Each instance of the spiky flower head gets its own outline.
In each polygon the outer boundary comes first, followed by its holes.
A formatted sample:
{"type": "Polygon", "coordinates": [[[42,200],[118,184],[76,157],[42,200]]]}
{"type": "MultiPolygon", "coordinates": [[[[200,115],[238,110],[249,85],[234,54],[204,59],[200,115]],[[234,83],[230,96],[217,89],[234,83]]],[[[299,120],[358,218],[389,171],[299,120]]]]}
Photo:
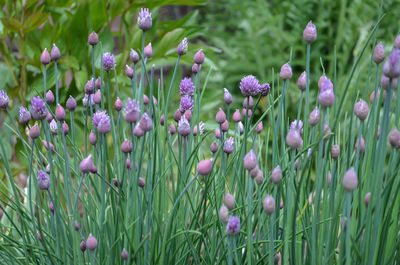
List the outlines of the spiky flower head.
{"type": "Polygon", "coordinates": [[[42,170],[39,170],[37,175],[37,179],[39,187],[42,190],[48,190],[48,189],[50,185],[50,180],[49,176],[42,170]]]}
{"type": "Polygon", "coordinates": [[[35,97],[33,97],[31,101],[31,111],[32,117],[36,120],[41,120],[45,119],[48,113],[48,111],[44,102],[39,95],[35,97]]]}
{"type": "Polygon", "coordinates": [[[240,231],[240,221],[239,217],[235,216],[231,216],[228,221],[228,223],[226,227],[227,234],[232,236],[237,235],[240,231]]]}
{"type": "Polygon", "coordinates": [[[51,52],[51,59],[55,61],[57,61],[60,57],[60,51],[58,47],[54,44],[53,45],[51,52]]]}
{"type": "Polygon", "coordinates": [[[182,116],[178,124],[178,132],[180,135],[185,137],[189,135],[190,133],[190,126],[189,122],[186,118],[185,116],[182,116]]]}
{"type": "Polygon", "coordinates": [[[128,98],[127,104],[125,106],[123,113],[125,121],[129,123],[133,123],[137,121],[139,119],[140,111],[139,106],[134,99],[128,98]]]}
{"type": "Polygon", "coordinates": [[[400,76],[400,50],[398,49],[393,49],[391,53],[386,61],[383,66],[383,74],[390,78],[396,78],[400,76]]]}
{"type": "Polygon", "coordinates": [[[193,96],[194,94],[194,85],[191,79],[192,78],[186,77],[181,80],[179,88],[180,88],[179,92],[181,96],[193,96]]]}
{"type": "Polygon", "coordinates": [[[110,54],[111,53],[107,52],[103,54],[103,69],[106,71],[110,71],[114,70],[115,66],[115,60],[114,55],[110,54]]]}
{"type": "Polygon", "coordinates": [[[181,97],[180,106],[180,110],[183,114],[186,110],[191,110],[193,107],[194,102],[193,101],[190,96],[184,95],[186,96],[181,97]]]}
{"type": "Polygon", "coordinates": [[[186,36],[179,44],[177,47],[177,54],[179,55],[183,55],[187,53],[188,49],[188,42],[186,36]]]}
{"type": "Polygon", "coordinates": [[[138,27],[144,31],[151,29],[152,25],[152,18],[148,8],[141,8],[137,21],[138,27]]]}
{"type": "Polygon", "coordinates": [[[145,112],[142,116],[141,120],[139,121],[139,125],[141,129],[145,132],[148,132],[152,130],[153,128],[153,122],[149,115],[145,112]]]}
{"type": "Polygon", "coordinates": [[[5,109],[8,107],[9,102],[9,98],[7,94],[4,90],[0,90],[0,108],[5,109]]]}
{"type": "Polygon", "coordinates": [[[226,140],[223,147],[223,151],[228,154],[231,154],[233,152],[234,148],[234,141],[233,137],[231,137],[227,139],[226,140]]]}
{"type": "Polygon", "coordinates": [[[233,101],[231,93],[225,88],[224,89],[224,102],[228,105],[230,105],[232,102],[233,101]]]}
{"type": "Polygon", "coordinates": [[[31,115],[30,113],[25,107],[21,106],[19,110],[19,122],[23,124],[27,124],[30,120],[31,119],[31,115]]]}
{"type": "Polygon", "coordinates": [[[300,134],[304,133],[303,132],[303,124],[302,120],[295,120],[291,123],[290,128],[291,129],[295,129],[299,130],[300,134]]]}
{"type": "Polygon", "coordinates": [[[317,29],[315,25],[314,25],[311,20],[307,25],[303,32],[303,38],[305,42],[310,43],[314,42],[316,40],[317,36],[317,29]]]}
{"type": "Polygon", "coordinates": [[[260,85],[258,80],[252,75],[249,75],[242,78],[240,84],[240,89],[244,97],[254,96],[257,95],[259,92],[260,85]]]}
{"type": "Polygon", "coordinates": [[[99,110],[95,112],[92,119],[92,124],[100,133],[104,134],[108,133],[111,129],[110,118],[108,114],[104,111],[99,110]]]}
{"type": "Polygon", "coordinates": [[[135,64],[138,63],[140,58],[139,57],[138,53],[133,49],[130,49],[130,59],[134,65],[135,64]]]}

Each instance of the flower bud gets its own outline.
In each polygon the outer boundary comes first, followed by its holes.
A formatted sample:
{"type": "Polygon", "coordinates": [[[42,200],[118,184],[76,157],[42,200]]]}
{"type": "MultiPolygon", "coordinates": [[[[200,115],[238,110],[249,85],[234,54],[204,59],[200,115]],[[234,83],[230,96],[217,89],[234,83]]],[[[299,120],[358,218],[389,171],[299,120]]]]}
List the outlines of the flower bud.
{"type": "Polygon", "coordinates": [[[171,122],[169,128],[169,134],[174,135],[176,133],[176,129],[175,125],[171,122]]]}
{"type": "Polygon", "coordinates": [[[227,234],[232,236],[237,235],[240,231],[240,221],[239,217],[235,216],[231,216],[228,221],[227,228],[226,226],[227,234]]]}
{"type": "MultiPolygon", "coordinates": [[[[25,107],[21,106],[19,109],[19,122],[22,124],[28,124],[31,119],[31,115],[30,113],[25,107]]],[[[8,105],[8,96],[5,98],[4,98],[7,102],[3,101],[2,103],[0,99],[0,107],[6,107],[8,105]]],[[[1,98],[1,94],[0,96],[1,98]]]]}
{"type": "Polygon", "coordinates": [[[54,103],[55,99],[54,95],[51,90],[48,90],[46,94],[46,103],[49,104],[49,105],[54,103]]]}
{"type": "Polygon", "coordinates": [[[228,132],[229,128],[229,124],[227,120],[225,120],[221,125],[221,131],[224,133],[228,132]]]}
{"type": "Polygon", "coordinates": [[[50,180],[49,176],[42,170],[39,170],[37,175],[37,179],[39,187],[42,190],[48,190],[48,189],[50,185],[50,180]]]}
{"type": "MultiPolygon", "coordinates": [[[[384,75],[382,75],[381,78],[380,82],[382,87],[386,90],[389,88],[389,84],[390,78],[384,75]]],[[[398,81],[398,79],[396,78],[392,78],[392,89],[397,87],[398,81]]],[[[384,98],[386,98],[386,93],[384,93],[384,98]]],[[[378,95],[379,97],[379,94],[378,95]]]]}
{"type": "Polygon", "coordinates": [[[133,64],[137,64],[138,63],[140,58],[139,57],[138,53],[135,50],[131,49],[130,50],[130,60],[131,60],[133,64]]]}
{"type": "Polygon", "coordinates": [[[246,97],[243,102],[243,108],[245,109],[247,108],[247,104],[250,111],[251,108],[252,109],[254,101],[253,102],[253,97],[251,96],[247,97],[246,97]]]}
{"type": "Polygon", "coordinates": [[[93,165],[92,157],[91,154],[89,156],[83,159],[79,165],[79,168],[82,173],[86,174],[91,172],[93,165]]]}
{"type": "Polygon", "coordinates": [[[145,184],[146,184],[144,179],[141,177],[140,177],[138,181],[138,185],[140,188],[144,188],[145,184]]]}
{"type": "Polygon", "coordinates": [[[58,131],[58,128],[57,123],[53,118],[52,121],[51,121],[49,126],[50,128],[50,130],[53,135],[57,135],[58,131]]]}
{"type": "Polygon", "coordinates": [[[290,63],[288,63],[284,64],[281,68],[280,74],[280,78],[284,80],[290,79],[292,76],[292,70],[290,65],[288,64],[290,63]]]}
{"type": "Polygon", "coordinates": [[[210,149],[213,154],[217,152],[218,150],[218,145],[215,141],[210,145],[210,149]]]}
{"type": "Polygon", "coordinates": [[[191,110],[186,110],[184,113],[183,117],[184,117],[190,122],[192,118],[192,114],[191,110]]]}
{"type": "Polygon", "coordinates": [[[317,30],[315,25],[310,21],[305,28],[303,32],[303,38],[305,42],[309,44],[315,41],[317,37],[317,30]]]}
{"type": "Polygon", "coordinates": [[[233,210],[235,207],[235,201],[233,195],[229,193],[228,192],[225,196],[224,201],[225,206],[230,210],[233,210]]]}
{"type": "Polygon", "coordinates": [[[53,45],[51,52],[51,59],[55,61],[57,61],[60,57],[60,51],[58,47],[54,44],[53,45]]]}
{"type": "Polygon", "coordinates": [[[223,147],[223,151],[228,154],[231,154],[234,150],[234,141],[233,137],[231,137],[227,139],[226,140],[223,147]]]}
{"type": "Polygon", "coordinates": [[[356,152],[358,149],[360,153],[364,153],[365,149],[365,142],[363,137],[361,135],[361,138],[357,139],[355,144],[355,148],[356,152]]]}
{"type": "Polygon", "coordinates": [[[121,151],[126,154],[132,152],[132,144],[129,140],[125,140],[121,145],[121,151]]]}
{"type": "Polygon", "coordinates": [[[227,207],[226,208],[223,204],[219,210],[219,218],[221,222],[226,223],[228,222],[229,217],[229,213],[227,207]]]}
{"type": "Polygon", "coordinates": [[[102,104],[101,103],[101,91],[99,90],[98,89],[92,97],[93,97],[93,102],[98,105],[102,104]]]}
{"type": "Polygon", "coordinates": [[[75,100],[72,96],[70,96],[67,101],[66,104],[67,109],[71,112],[73,112],[76,108],[77,104],[75,100]]]}
{"type": "Polygon", "coordinates": [[[263,208],[265,212],[269,215],[270,215],[274,212],[275,208],[275,202],[274,198],[270,195],[268,195],[264,198],[263,203],[263,208]]]}
{"type": "Polygon", "coordinates": [[[43,65],[46,65],[50,63],[50,55],[48,51],[47,52],[47,48],[45,48],[41,55],[40,60],[43,65]]]}
{"type": "Polygon", "coordinates": [[[132,167],[132,164],[130,160],[129,159],[128,157],[126,160],[126,166],[129,171],[132,167]]]}
{"type": "Polygon", "coordinates": [[[367,208],[368,206],[370,201],[371,193],[372,192],[368,192],[368,194],[367,192],[364,198],[364,203],[367,208]]]}
{"type": "Polygon", "coordinates": [[[89,136],[89,140],[90,144],[94,146],[95,144],[96,146],[97,140],[96,134],[92,131],[91,131],[89,136]]]}
{"type": "Polygon", "coordinates": [[[321,89],[322,87],[322,85],[326,79],[328,79],[326,75],[324,73],[319,79],[318,84],[318,88],[321,89]]]}
{"type": "Polygon", "coordinates": [[[188,44],[186,36],[179,44],[177,47],[177,54],[181,56],[182,55],[186,54],[188,50],[188,44]]]}
{"type": "Polygon", "coordinates": [[[60,121],[64,121],[65,120],[66,114],[64,108],[59,104],[58,104],[55,111],[55,115],[56,119],[60,121]]]}
{"type": "Polygon", "coordinates": [[[394,48],[396,49],[400,49],[400,35],[396,35],[398,36],[395,38],[394,44],[394,48]]]}
{"type": "Polygon", "coordinates": [[[274,184],[278,184],[281,181],[282,177],[282,172],[280,167],[279,165],[277,166],[272,170],[271,175],[271,180],[274,184]]]}
{"type": "Polygon", "coordinates": [[[176,110],[173,117],[175,121],[175,122],[179,122],[179,121],[181,118],[181,113],[179,109],[177,110],[176,110]]]}
{"type": "Polygon", "coordinates": [[[89,236],[86,241],[86,246],[89,250],[93,251],[97,248],[98,244],[97,240],[90,232],[89,236]]]}
{"type": "Polygon", "coordinates": [[[67,123],[64,121],[62,125],[62,127],[64,135],[68,135],[69,131],[69,127],[67,123]]]}
{"type": "Polygon", "coordinates": [[[243,116],[246,117],[246,113],[247,113],[247,117],[250,118],[252,115],[252,110],[250,109],[247,110],[246,108],[243,108],[242,111],[243,116]]]}
{"type": "Polygon", "coordinates": [[[286,144],[292,149],[296,149],[301,147],[302,140],[300,135],[299,130],[295,129],[296,128],[291,128],[288,133],[286,137],[286,144]]]}
{"type": "Polygon", "coordinates": [[[354,108],[354,112],[356,116],[361,120],[359,121],[364,121],[367,117],[369,113],[369,108],[367,102],[361,99],[355,104],[354,108]]]}
{"type": "Polygon", "coordinates": [[[101,89],[101,88],[103,84],[103,88],[105,84],[103,83],[105,82],[101,82],[101,78],[99,77],[98,77],[95,82],[95,85],[96,89],[101,89]]]}
{"type": "Polygon", "coordinates": [[[86,243],[83,239],[80,244],[80,250],[83,252],[85,252],[86,248],[86,243]]]}
{"type": "Polygon", "coordinates": [[[84,89],[86,95],[87,94],[89,95],[94,93],[95,86],[95,82],[94,78],[91,79],[86,82],[84,89]]]}
{"type": "Polygon", "coordinates": [[[298,87],[301,91],[305,91],[306,90],[307,80],[307,75],[305,71],[299,76],[298,81],[298,87]]]}
{"type": "Polygon", "coordinates": [[[253,149],[251,149],[244,157],[243,162],[244,168],[245,168],[250,171],[251,170],[257,166],[257,158],[255,153],[253,149]]]}
{"type": "Polygon", "coordinates": [[[198,174],[202,176],[206,176],[211,172],[212,168],[212,164],[213,164],[212,160],[208,159],[209,160],[203,160],[199,162],[197,166],[197,170],[198,174]]]}
{"type": "Polygon", "coordinates": [[[133,74],[134,76],[133,70],[130,66],[126,65],[126,69],[125,70],[127,71],[125,71],[128,78],[133,79],[133,74]]]}
{"type": "Polygon", "coordinates": [[[219,110],[216,115],[216,122],[220,124],[224,123],[226,119],[226,115],[222,109],[220,107],[219,110]]]}
{"type": "Polygon", "coordinates": [[[151,43],[149,43],[144,49],[144,57],[147,58],[151,58],[153,56],[153,52],[151,43]]]}
{"type": "Polygon", "coordinates": [[[260,170],[259,169],[255,178],[256,183],[258,184],[256,185],[260,185],[262,184],[264,180],[264,176],[262,171],[260,170]]]}
{"type": "Polygon", "coordinates": [[[385,57],[385,52],[383,44],[380,41],[375,47],[374,49],[373,58],[374,61],[377,65],[384,61],[385,57]]]}
{"type": "Polygon", "coordinates": [[[140,127],[139,122],[135,127],[133,132],[135,136],[139,138],[143,136],[145,132],[141,127],[140,127]]]}
{"type": "Polygon", "coordinates": [[[118,96],[114,104],[115,111],[116,110],[118,112],[122,109],[123,105],[122,102],[118,96]]]}
{"type": "Polygon", "coordinates": [[[49,111],[46,116],[46,120],[48,121],[49,124],[53,119],[53,117],[51,113],[49,111]]]}
{"type": "Polygon", "coordinates": [[[358,179],[355,171],[353,167],[352,167],[345,173],[343,179],[342,184],[344,188],[347,192],[351,192],[355,189],[357,188],[358,183],[358,179]]]}
{"type": "Polygon", "coordinates": [[[216,128],[215,131],[215,137],[218,139],[222,138],[221,137],[221,133],[219,128],[216,128]]]}
{"type": "Polygon", "coordinates": [[[240,134],[243,135],[244,131],[244,126],[242,122],[240,121],[238,124],[240,134]]]}
{"type": "Polygon", "coordinates": [[[178,125],[178,132],[181,136],[185,137],[189,135],[191,131],[190,125],[188,121],[184,115],[179,122],[178,125]]]}
{"type": "Polygon", "coordinates": [[[230,105],[232,102],[233,101],[231,93],[225,88],[224,89],[224,102],[228,105],[230,105]]]}
{"type": "Polygon", "coordinates": [[[340,149],[339,145],[335,144],[336,145],[332,145],[331,150],[331,155],[334,160],[337,160],[340,154],[340,149]]]}
{"type": "Polygon", "coordinates": [[[263,125],[262,122],[259,122],[256,127],[255,130],[257,133],[258,134],[260,134],[261,133],[263,129],[263,125]]]}
{"type": "Polygon", "coordinates": [[[239,110],[237,109],[236,109],[232,117],[233,121],[236,123],[241,121],[241,115],[239,110]]]}
{"type": "Polygon", "coordinates": [[[53,202],[50,202],[49,207],[49,208],[52,214],[53,212],[54,214],[54,207],[53,202]]]}
{"type": "Polygon", "coordinates": [[[260,171],[257,165],[256,167],[255,167],[251,170],[250,171],[250,175],[253,180],[257,175],[258,173],[258,171],[260,171]]]}
{"type": "Polygon", "coordinates": [[[399,149],[400,147],[400,131],[395,128],[390,132],[389,137],[389,142],[392,147],[396,149],[399,149]]]}
{"type": "Polygon", "coordinates": [[[88,39],[88,43],[93,46],[95,46],[98,42],[99,39],[97,33],[93,31],[89,36],[88,39]]]}
{"type": "Polygon", "coordinates": [[[204,60],[205,60],[205,56],[202,49],[200,49],[194,56],[194,62],[199,65],[203,64],[204,60]]]}
{"type": "Polygon", "coordinates": [[[78,222],[75,220],[74,225],[74,227],[75,231],[79,231],[80,230],[80,226],[78,222]]]}
{"type": "Polygon", "coordinates": [[[144,105],[148,105],[149,103],[149,99],[147,95],[145,94],[143,94],[143,103],[144,105]]]}
{"type": "Polygon", "coordinates": [[[160,118],[160,125],[163,126],[164,126],[165,122],[165,117],[163,113],[160,118]]]}
{"type": "Polygon", "coordinates": [[[31,139],[37,139],[40,135],[40,128],[36,123],[35,125],[31,127],[29,131],[29,135],[31,139]]]}
{"type": "Polygon", "coordinates": [[[330,172],[328,172],[327,179],[327,186],[330,187],[331,185],[332,180],[332,176],[330,172]]]}
{"type": "Polygon", "coordinates": [[[195,62],[192,67],[192,72],[193,74],[197,74],[198,70],[202,67],[199,67],[195,62]]]}
{"type": "Polygon", "coordinates": [[[129,255],[126,249],[124,248],[121,253],[121,258],[124,260],[128,260],[129,256],[129,255]]]}
{"type": "Polygon", "coordinates": [[[144,31],[151,29],[152,25],[152,18],[148,8],[141,8],[137,21],[138,27],[144,31]]]}

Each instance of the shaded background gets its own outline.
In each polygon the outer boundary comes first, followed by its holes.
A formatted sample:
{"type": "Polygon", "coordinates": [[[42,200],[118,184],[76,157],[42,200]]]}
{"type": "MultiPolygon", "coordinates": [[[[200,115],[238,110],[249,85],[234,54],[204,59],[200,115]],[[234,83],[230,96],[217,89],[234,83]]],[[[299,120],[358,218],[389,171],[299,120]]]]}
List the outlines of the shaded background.
{"type": "MultiPolygon", "coordinates": [[[[68,1],[51,0],[47,1],[30,1],[0,0],[0,89],[5,89],[11,98],[10,108],[12,115],[17,116],[20,104],[26,107],[32,96],[42,91],[43,84],[42,67],[39,57],[44,48],[50,49],[53,42],[60,48],[62,57],[59,61],[60,81],[60,101],[64,104],[69,95],[73,95],[78,101],[77,113],[83,111],[82,102],[84,85],[91,75],[91,56],[87,38],[92,30],[99,33],[101,44],[96,47],[96,61],[98,74],[101,53],[111,51],[116,55],[119,86],[123,94],[129,95],[130,81],[125,75],[125,66],[128,62],[130,47],[138,50],[141,45],[141,32],[136,25],[136,18],[140,7],[149,7],[153,15],[153,27],[146,35],[146,43],[151,41],[154,53],[149,65],[155,64],[159,76],[161,64],[168,83],[170,70],[177,57],[175,50],[178,43],[186,36],[190,41],[188,54],[183,57],[178,77],[189,76],[194,52],[203,47],[207,58],[202,76],[202,85],[207,74],[211,68],[202,107],[204,120],[213,120],[217,106],[222,103],[223,87],[228,88],[234,96],[233,108],[239,108],[242,100],[238,84],[243,76],[253,74],[263,82],[272,82],[273,71],[279,72],[281,65],[288,61],[292,52],[293,79],[289,88],[290,117],[294,117],[300,95],[296,87],[297,78],[305,68],[305,57],[306,47],[302,37],[302,32],[308,21],[312,20],[318,28],[318,39],[312,46],[311,61],[311,102],[315,102],[317,80],[324,70],[329,77],[335,81],[336,91],[340,91],[347,78],[353,62],[370,31],[378,19],[380,4],[385,15],[376,36],[378,41],[382,41],[388,53],[391,49],[393,41],[399,30],[400,9],[398,0],[375,1],[369,0],[318,0],[276,1],[255,0],[251,1],[235,0],[224,1],[188,0],[126,1],[122,0],[68,1]]],[[[18,151],[23,148],[10,131],[4,112],[0,112],[0,137],[4,137],[15,174],[20,171],[20,185],[24,185],[28,164],[27,159],[18,151]]],[[[372,43],[361,61],[350,89],[350,96],[359,90],[365,99],[371,90],[365,86],[369,73],[372,43]]],[[[54,91],[55,81],[53,67],[49,64],[48,87],[54,91]]],[[[258,115],[267,108],[268,104],[264,99],[255,115],[258,115]]],[[[171,109],[178,108],[179,96],[174,94],[171,109]]],[[[181,79],[177,78],[175,86],[175,92],[181,79]]],[[[0,169],[0,177],[4,179],[4,172],[0,169]]],[[[82,121],[77,125],[82,129],[82,121]]],[[[350,107],[351,101],[345,107],[350,107]]]]}

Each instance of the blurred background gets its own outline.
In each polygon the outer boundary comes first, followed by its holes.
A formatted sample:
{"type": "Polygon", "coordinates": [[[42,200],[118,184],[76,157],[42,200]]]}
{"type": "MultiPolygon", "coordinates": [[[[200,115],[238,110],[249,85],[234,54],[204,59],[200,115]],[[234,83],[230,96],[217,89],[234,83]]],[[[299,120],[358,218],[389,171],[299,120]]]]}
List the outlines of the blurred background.
{"type": "MultiPolygon", "coordinates": [[[[152,42],[154,54],[149,65],[155,64],[158,76],[163,71],[168,83],[177,56],[174,49],[185,36],[189,39],[189,52],[182,59],[175,85],[176,90],[182,77],[190,75],[193,55],[198,49],[203,48],[207,57],[202,74],[202,85],[208,75],[202,110],[203,120],[214,120],[217,105],[222,104],[224,86],[234,95],[233,108],[239,108],[242,100],[239,88],[240,78],[251,73],[264,82],[273,82],[273,73],[279,73],[281,65],[290,60],[294,73],[289,89],[289,102],[294,114],[300,94],[296,87],[298,75],[305,70],[306,46],[302,38],[302,31],[310,19],[318,27],[318,37],[311,50],[311,102],[315,101],[317,80],[324,71],[336,84],[335,90],[340,92],[354,61],[372,28],[378,19],[380,7],[384,16],[373,41],[362,58],[350,88],[350,94],[355,94],[360,89],[365,98],[370,92],[365,86],[371,61],[371,51],[375,41],[382,41],[388,53],[391,49],[393,41],[399,30],[399,0],[378,1],[374,0],[306,0],[286,1],[264,0],[168,0],[138,1],[116,0],[70,1],[56,0],[0,0],[0,89],[5,89],[11,98],[10,111],[15,118],[20,105],[27,106],[32,96],[43,90],[43,67],[40,63],[40,55],[44,48],[51,49],[53,42],[60,48],[62,57],[59,61],[61,102],[65,103],[69,95],[73,95],[81,106],[77,111],[83,111],[82,102],[84,85],[91,75],[91,55],[87,39],[91,31],[98,31],[101,44],[96,47],[96,62],[99,70],[101,52],[109,51],[116,54],[119,88],[127,94],[130,90],[130,81],[125,75],[125,66],[128,62],[130,48],[138,50],[141,45],[141,33],[135,23],[140,7],[150,8],[153,16],[153,27],[146,35],[146,42],[152,42]]],[[[22,147],[12,135],[4,112],[0,112],[0,136],[6,140],[9,157],[13,162],[13,171],[20,172],[21,186],[24,182],[28,161],[19,151],[22,147]]],[[[48,88],[54,90],[55,85],[54,68],[50,63],[48,75],[48,88]]],[[[263,99],[256,116],[267,108],[269,104],[263,99]]],[[[179,103],[178,94],[174,98],[172,109],[177,108],[179,103]]],[[[0,169],[0,177],[3,178],[4,171],[0,169]]],[[[83,128],[83,120],[77,125],[83,128]]]]}

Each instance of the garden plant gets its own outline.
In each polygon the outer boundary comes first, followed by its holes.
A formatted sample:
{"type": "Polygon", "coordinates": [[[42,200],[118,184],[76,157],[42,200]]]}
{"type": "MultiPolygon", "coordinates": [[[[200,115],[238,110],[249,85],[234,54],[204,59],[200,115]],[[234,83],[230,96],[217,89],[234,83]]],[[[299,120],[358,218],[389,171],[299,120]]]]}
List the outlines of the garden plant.
{"type": "Polygon", "coordinates": [[[5,125],[22,145],[20,156],[30,163],[26,188],[18,186],[5,148],[6,142],[0,136],[0,156],[6,180],[1,187],[0,264],[370,264],[400,264],[400,203],[399,199],[400,99],[398,79],[400,75],[400,34],[391,47],[384,47],[375,36],[383,17],[379,18],[365,40],[350,71],[344,74],[347,81],[339,93],[336,84],[337,74],[312,73],[310,69],[310,54],[314,44],[318,42],[318,25],[304,20],[304,30],[296,37],[303,40],[306,56],[295,60],[303,60],[304,72],[298,76],[293,75],[291,63],[295,55],[290,52],[277,73],[272,70],[272,80],[260,80],[252,75],[243,75],[238,87],[220,88],[224,101],[213,113],[215,120],[201,120],[204,95],[208,93],[208,81],[213,72],[208,66],[205,52],[201,49],[195,51],[189,76],[177,75],[182,58],[187,57],[191,46],[187,38],[176,40],[176,62],[168,82],[164,72],[164,65],[152,64],[153,48],[146,38],[153,29],[152,13],[144,7],[138,14],[136,27],[140,28],[140,46],[131,50],[125,64],[117,64],[114,55],[103,47],[97,32],[88,33],[88,42],[78,44],[89,49],[92,67],[79,95],[65,95],[59,84],[58,68],[63,55],[55,44],[44,50],[38,60],[42,64],[43,88],[32,92],[31,102],[20,106],[18,115],[8,111],[16,101],[9,97],[7,88],[0,90],[0,113],[11,121],[5,125]],[[362,56],[370,56],[369,77],[363,84],[356,83],[360,91],[354,97],[347,94],[362,56]],[[297,113],[288,112],[288,96],[298,92],[297,113]],[[55,74],[54,90],[46,86],[50,69],[55,74]],[[83,139],[77,139],[76,122],[84,123],[83,139]],[[124,81],[118,80],[117,70],[125,68],[124,81]],[[263,113],[254,115],[259,104],[265,104],[263,113]],[[130,89],[120,89],[119,84],[128,80],[130,89]],[[289,92],[289,82],[296,82],[298,89],[289,92]],[[345,102],[353,106],[351,112],[344,108],[345,102]],[[234,89],[241,92],[241,97],[231,95],[234,89]],[[373,54],[364,53],[369,46],[373,46],[373,54]],[[171,99],[178,94],[181,102],[175,102],[171,99]],[[97,63],[95,53],[102,54],[97,63]]]}

